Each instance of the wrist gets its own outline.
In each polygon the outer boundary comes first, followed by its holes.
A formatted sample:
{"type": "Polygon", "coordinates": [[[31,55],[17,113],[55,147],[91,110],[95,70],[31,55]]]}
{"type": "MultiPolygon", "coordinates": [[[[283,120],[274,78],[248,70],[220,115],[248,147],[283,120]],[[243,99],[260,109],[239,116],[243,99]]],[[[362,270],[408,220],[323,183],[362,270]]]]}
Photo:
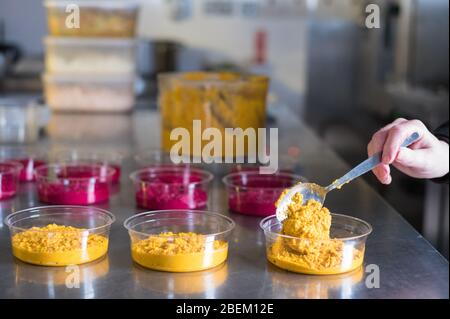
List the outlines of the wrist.
{"type": "Polygon", "coordinates": [[[439,139],[438,143],[437,162],[435,163],[437,168],[436,175],[434,178],[438,178],[445,177],[449,172],[449,146],[448,142],[439,139]]]}

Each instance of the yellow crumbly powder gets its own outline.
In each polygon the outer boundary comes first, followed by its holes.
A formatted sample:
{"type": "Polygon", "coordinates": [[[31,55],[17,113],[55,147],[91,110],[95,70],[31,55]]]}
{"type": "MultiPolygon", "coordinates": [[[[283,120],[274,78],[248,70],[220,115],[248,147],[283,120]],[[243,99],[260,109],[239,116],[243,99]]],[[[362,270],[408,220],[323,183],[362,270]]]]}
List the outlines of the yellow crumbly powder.
{"type": "Polygon", "coordinates": [[[214,267],[222,263],[227,259],[228,245],[226,242],[218,240],[208,240],[208,237],[200,234],[192,233],[178,233],[167,232],[157,235],[150,236],[146,239],[140,240],[132,244],[132,257],[135,262],[145,267],[162,271],[179,272],[186,272],[203,270],[214,267]]]}
{"type": "MultiPolygon", "coordinates": [[[[359,267],[363,261],[363,252],[350,246],[346,247],[343,241],[330,238],[330,231],[332,218],[328,209],[321,206],[321,204],[313,200],[309,200],[306,204],[303,204],[303,198],[300,193],[296,193],[293,197],[290,205],[288,206],[287,217],[283,222],[281,234],[297,238],[292,238],[278,237],[275,241],[268,249],[268,260],[279,267],[295,272],[310,274],[336,274],[350,271],[359,267]]],[[[280,199],[286,194],[284,192],[280,199]]]]}
{"type": "Polygon", "coordinates": [[[69,226],[65,226],[53,224],[50,224],[44,227],[33,227],[12,236],[12,245],[13,255],[17,258],[25,262],[33,264],[49,266],[62,266],[86,263],[97,259],[103,256],[107,253],[108,245],[108,239],[103,236],[95,234],[87,234],[86,230],[69,226]]]}

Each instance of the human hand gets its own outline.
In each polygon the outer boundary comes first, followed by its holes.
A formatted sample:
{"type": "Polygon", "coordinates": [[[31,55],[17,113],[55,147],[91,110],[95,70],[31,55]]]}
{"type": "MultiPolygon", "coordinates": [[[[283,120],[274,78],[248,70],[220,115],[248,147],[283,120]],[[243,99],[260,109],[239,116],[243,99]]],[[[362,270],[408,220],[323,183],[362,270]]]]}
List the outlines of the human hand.
{"type": "Polygon", "coordinates": [[[438,139],[431,133],[421,121],[417,120],[408,120],[400,118],[390,124],[384,127],[375,133],[367,147],[369,157],[378,152],[382,152],[382,164],[378,165],[373,171],[380,182],[384,184],[389,184],[393,181],[390,172],[390,164],[402,172],[412,177],[419,178],[437,178],[446,175],[449,171],[449,145],[445,142],[438,139]],[[419,139],[408,148],[400,147],[404,140],[415,132],[419,134],[419,139]]]}

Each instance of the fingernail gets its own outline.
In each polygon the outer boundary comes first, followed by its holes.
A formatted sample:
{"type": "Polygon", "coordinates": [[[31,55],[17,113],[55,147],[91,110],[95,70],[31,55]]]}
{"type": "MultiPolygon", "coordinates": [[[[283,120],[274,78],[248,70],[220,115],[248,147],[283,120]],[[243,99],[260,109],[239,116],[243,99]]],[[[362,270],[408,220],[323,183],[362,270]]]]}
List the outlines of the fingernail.
{"type": "Polygon", "coordinates": [[[391,184],[392,180],[392,178],[390,175],[387,179],[387,184],[386,182],[387,185],[391,184]]]}
{"type": "Polygon", "coordinates": [[[387,155],[383,155],[382,160],[383,163],[385,164],[389,164],[389,157],[387,155]]]}

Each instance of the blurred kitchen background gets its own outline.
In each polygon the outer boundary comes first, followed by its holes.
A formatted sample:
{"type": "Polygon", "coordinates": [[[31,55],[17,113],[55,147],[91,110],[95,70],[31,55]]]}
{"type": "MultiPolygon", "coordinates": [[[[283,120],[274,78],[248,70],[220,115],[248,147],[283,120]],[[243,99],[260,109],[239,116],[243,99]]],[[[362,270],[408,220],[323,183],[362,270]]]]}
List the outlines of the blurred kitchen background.
{"type": "MultiPolygon", "coordinates": [[[[287,105],[308,124],[352,166],[366,157],[366,145],[375,130],[398,117],[422,119],[431,129],[448,120],[449,104],[449,0],[166,0],[141,0],[138,17],[136,62],[139,80],[135,88],[137,99],[136,107],[156,108],[156,74],[160,72],[196,70],[235,70],[266,74],[271,77],[269,112],[275,112],[278,103],[287,105]],[[380,29],[369,29],[365,27],[366,6],[372,3],[379,5],[381,16],[380,29]]],[[[5,119],[8,115],[8,105],[46,104],[42,99],[45,45],[43,40],[48,34],[46,9],[40,0],[0,0],[0,127],[6,126],[5,119]]],[[[380,186],[370,174],[366,176],[367,181],[419,231],[448,258],[448,228],[449,224],[448,187],[406,177],[395,172],[393,184],[388,187],[380,186]]],[[[46,113],[37,112],[27,116],[35,120],[37,129],[48,121],[46,113]]],[[[48,134],[48,130],[40,130],[38,134],[48,134]]]]}

